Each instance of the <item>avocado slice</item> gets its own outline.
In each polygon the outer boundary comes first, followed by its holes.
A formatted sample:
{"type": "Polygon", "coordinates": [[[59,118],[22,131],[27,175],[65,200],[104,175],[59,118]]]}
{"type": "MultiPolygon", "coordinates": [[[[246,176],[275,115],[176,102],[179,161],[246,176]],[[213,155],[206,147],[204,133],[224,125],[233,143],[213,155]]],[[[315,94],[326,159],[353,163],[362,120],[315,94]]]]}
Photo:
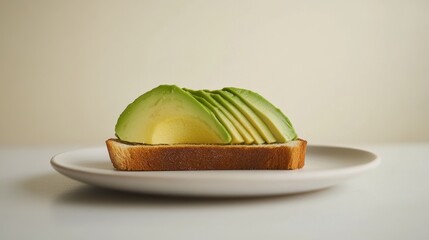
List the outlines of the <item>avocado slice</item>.
{"type": "MultiPolygon", "coordinates": [[[[254,143],[254,139],[250,134],[242,125],[232,114],[213,98],[211,93],[203,90],[199,90],[197,91],[186,89],[188,91],[192,93],[192,95],[201,97],[203,98],[211,104],[219,109],[232,123],[238,131],[241,136],[243,137],[244,141],[246,144],[250,144],[254,143]]],[[[230,134],[232,134],[231,131],[230,134]]]]}
{"type": "Polygon", "coordinates": [[[212,95],[211,96],[219,103],[224,107],[238,120],[254,139],[256,144],[261,144],[265,143],[264,139],[262,137],[255,128],[243,114],[231,103],[224,98],[220,92],[221,92],[221,90],[211,91],[212,95]]]}
{"type": "Polygon", "coordinates": [[[244,143],[244,139],[243,138],[232,123],[225,115],[225,114],[216,107],[203,98],[195,95],[193,97],[215,114],[215,115],[231,135],[232,139],[231,143],[234,144],[240,144],[244,143]]]}
{"type": "Polygon", "coordinates": [[[220,90],[216,91],[221,95],[238,109],[247,119],[256,129],[266,143],[272,143],[276,142],[276,139],[268,127],[262,120],[258,115],[256,115],[254,111],[238,97],[231,93],[226,91],[220,90]]]}
{"type": "Polygon", "coordinates": [[[120,116],[115,127],[116,136],[123,141],[148,144],[174,144],[185,143],[196,144],[200,143],[209,144],[229,144],[232,139],[228,132],[211,111],[194,98],[191,94],[174,85],[161,85],[142,95],[133,102],[127,106],[120,116]]]}
{"type": "Polygon", "coordinates": [[[222,89],[232,93],[237,96],[255,112],[264,122],[268,126],[270,130],[273,134],[278,142],[287,142],[296,139],[297,135],[292,125],[289,120],[281,111],[268,101],[260,95],[256,93],[249,90],[237,88],[229,87],[222,89]]]}

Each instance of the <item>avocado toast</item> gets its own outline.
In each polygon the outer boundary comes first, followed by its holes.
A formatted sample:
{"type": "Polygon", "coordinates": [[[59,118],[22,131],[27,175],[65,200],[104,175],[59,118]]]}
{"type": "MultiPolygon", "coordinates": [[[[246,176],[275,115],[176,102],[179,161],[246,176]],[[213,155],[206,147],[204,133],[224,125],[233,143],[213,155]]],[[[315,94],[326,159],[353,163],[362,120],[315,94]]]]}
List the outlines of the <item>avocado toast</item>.
{"type": "Polygon", "coordinates": [[[118,120],[115,129],[117,139],[110,139],[106,141],[107,146],[112,163],[116,169],[132,171],[213,170],[277,169],[285,170],[303,168],[305,159],[306,141],[298,138],[296,133],[289,119],[276,107],[260,95],[252,91],[238,88],[225,88],[217,91],[184,89],[173,85],[161,85],[140,96],[123,111],[118,120]]]}

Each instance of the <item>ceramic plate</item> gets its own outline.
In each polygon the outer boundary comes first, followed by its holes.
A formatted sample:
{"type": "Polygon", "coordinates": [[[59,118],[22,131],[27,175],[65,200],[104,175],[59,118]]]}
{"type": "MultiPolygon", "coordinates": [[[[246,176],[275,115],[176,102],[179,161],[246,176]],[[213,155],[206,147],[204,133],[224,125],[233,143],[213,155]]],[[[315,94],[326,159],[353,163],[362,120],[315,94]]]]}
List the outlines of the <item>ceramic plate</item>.
{"type": "Polygon", "coordinates": [[[73,179],[89,184],[112,189],[142,193],[189,196],[226,197],[262,196],[288,194],[310,191],[329,187],[361,174],[376,167],[379,163],[377,156],[370,152],[358,149],[330,146],[308,146],[304,168],[299,170],[253,170],[201,171],[165,171],[143,172],[127,172],[114,170],[105,147],[82,149],[58,154],[52,158],[51,165],[60,173],[73,179]]]}

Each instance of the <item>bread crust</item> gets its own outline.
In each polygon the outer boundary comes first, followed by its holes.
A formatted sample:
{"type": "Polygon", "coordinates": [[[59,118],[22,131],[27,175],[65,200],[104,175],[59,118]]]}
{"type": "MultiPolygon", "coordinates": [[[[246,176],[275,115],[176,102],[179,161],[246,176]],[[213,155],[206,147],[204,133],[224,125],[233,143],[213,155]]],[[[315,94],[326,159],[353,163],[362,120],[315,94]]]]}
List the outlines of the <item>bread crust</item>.
{"type": "Polygon", "coordinates": [[[176,145],[153,145],[131,144],[115,139],[108,139],[106,143],[110,158],[114,166],[117,170],[128,171],[167,171],[190,170],[290,170],[304,167],[307,142],[301,139],[282,144],[246,145],[194,145],[190,144],[176,145]]]}

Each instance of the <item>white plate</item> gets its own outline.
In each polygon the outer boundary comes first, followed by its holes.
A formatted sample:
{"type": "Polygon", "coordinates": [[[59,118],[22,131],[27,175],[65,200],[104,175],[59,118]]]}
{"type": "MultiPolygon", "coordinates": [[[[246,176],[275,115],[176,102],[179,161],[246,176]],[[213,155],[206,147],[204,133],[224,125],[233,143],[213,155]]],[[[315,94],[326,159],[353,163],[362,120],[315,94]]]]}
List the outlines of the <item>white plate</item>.
{"type": "Polygon", "coordinates": [[[199,196],[234,197],[245,196],[258,196],[288,194],[310,191],[325,188],[336,184],[374,168],[380,163],[375,154],[362,150],[349,148],[326,146],[308,146],[305,165],[303,169],[290,171],[280,170],[196,171],[165,171],[143,172],[127,172],[114,170],[105,147],[84,149],[67,152],[54,156],[51,161],[52,166],[59,172],[64,175],[79,181],[93,185],[114,189],[142,193],[176,195],[199,196]]]}

